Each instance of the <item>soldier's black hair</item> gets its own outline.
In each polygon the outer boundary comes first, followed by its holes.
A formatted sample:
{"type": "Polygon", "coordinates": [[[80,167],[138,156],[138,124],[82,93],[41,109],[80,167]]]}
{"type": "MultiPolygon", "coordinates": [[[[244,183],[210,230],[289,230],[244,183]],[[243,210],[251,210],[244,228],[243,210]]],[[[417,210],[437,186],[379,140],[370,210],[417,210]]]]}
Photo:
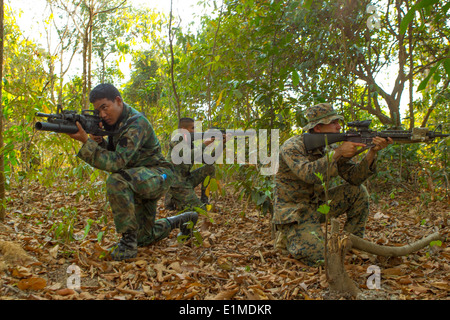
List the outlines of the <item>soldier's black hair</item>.
{"type": "Polygon", "coordinates": [[[190,118],[185,117],[187,118],[182,118],[180,119],[178,124],[178,128],[184,128],[189,124],[195,122],[194,119],[190,118]]]}
{"type": "Polygon", "coordinates": [[[114,101],[118,95],[121,99],[122,98],[120,93],[118,89],[114,86],[111,84],[107,83],[103,83],[98,85],[92,89],[89,95],[89,100],[92,104],[93,103],[98,100],[106,98],[107,99],[111,101],[114,101]]]}

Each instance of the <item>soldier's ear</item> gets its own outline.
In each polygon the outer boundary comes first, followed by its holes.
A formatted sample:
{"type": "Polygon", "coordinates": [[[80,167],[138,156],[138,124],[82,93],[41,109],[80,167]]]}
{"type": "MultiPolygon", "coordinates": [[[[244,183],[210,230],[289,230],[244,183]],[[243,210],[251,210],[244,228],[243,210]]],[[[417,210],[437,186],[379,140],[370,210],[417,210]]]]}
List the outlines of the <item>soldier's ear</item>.
{"type": "Polygon", "coordinates": [[[312,129],[313,133],[320,133],[321,131],[321,124],[318,124],[312,129]]]}
{"type": "Polygon", "coordinates": [[[121,97],[120,96],[116,96],[115,101],[118,105],[123,105],[123,101],[121,97]]]}

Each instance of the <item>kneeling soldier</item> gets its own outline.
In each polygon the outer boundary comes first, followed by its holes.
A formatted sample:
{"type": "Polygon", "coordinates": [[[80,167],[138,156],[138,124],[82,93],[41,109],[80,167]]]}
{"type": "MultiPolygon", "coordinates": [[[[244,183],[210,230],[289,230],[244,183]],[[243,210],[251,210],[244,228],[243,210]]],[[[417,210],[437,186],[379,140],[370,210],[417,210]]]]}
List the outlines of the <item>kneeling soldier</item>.
{"type": "Polygon", "coordinates": [[[101,117],[104,128],[115,133],[105,141],[102,137],[88,135],[78,122],[79,131],[74,134],[69,134],[70,137],[83,143],[77,155],[83,160],[94,167],[111,173],[106,182],[106,188],[107,198],[111,207],[117,232],[122,234],[121,240],[111,253],[113,260],[122,260],[137,257],[138,246],[145,246],[163,239],[175,228],[179,228],[182,235],[190,235],[192,224],[197,222],[198,216],[196,212],[189,212],[176,216],[156,220],[157,201],[164,195],[173,180],[173,165],[163,157],[159,141],[149,121],[145,116],[123,102],[120,92],[112,84],[100,84],[90,92],[90,101],[101,117]]]}

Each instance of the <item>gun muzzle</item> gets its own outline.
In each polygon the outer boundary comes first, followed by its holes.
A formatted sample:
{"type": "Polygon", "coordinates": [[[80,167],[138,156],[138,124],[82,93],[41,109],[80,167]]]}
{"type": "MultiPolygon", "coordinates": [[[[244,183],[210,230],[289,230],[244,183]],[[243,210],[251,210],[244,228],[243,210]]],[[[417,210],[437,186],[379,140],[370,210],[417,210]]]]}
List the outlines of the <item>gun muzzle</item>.
{"type": "Polygon", "coordinates": [[[43,122],[36,122],[35,125],[35,129],[41,131],[50,131],[58,133],[70,133],[70,134],[78,132],[78,128],[76,125],[66,124],[51,123],[43,122]]]}

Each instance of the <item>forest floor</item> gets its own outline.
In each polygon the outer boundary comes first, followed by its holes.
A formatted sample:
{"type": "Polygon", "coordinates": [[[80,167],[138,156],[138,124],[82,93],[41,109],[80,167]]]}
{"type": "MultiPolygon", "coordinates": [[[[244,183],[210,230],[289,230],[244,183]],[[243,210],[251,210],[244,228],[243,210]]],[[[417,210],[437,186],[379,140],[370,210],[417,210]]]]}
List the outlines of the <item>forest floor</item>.
{"type": "MultiPolygon", "coordinates": [[[[177,239],[175,229],[167,238],[156,244],[139,249],[137,258],[122,262],[112,261],[107,253],[108,249],[119,240],[109,209],[102,196],[95,202],[77,192],[67,193],[59,186],[45,188],[36,182],[9,191],[6,220],[0,226],[0,300],[142,300],[146,299],[165,300],[180,299],[206,300],[213,299],[260,300],[322,300],[330,298],[324,269],[310,267],[274,249],[269,217],[260,215],[256,209],[239,201],[230,193],[212,200],[213,207],[208,217],[201,215],[196,227],[202,238],[201,245],[196,244],[191,240],[183,245],[177,239]],[[75,283],[70,265],[77,265],[81,271],[80,288],[76,290],[68,288],[75,283]],[[76,240],[64,241],[71,232],[76,240]],[[69,226],[74,228],[67,232],[69,226]]],[[[440,201],[427,197],[426,202],[415,192],[401,189],[393,195],[378,193],[378,203],[371,203],[371,214],[367,224],[366,238],[379,244],[395,246],[406,244],[438,231],[443,235],[443,243],[427,247],[408,256],[396,258],[384,258],[353,250],[346,257],[347,272],[365,294],[363,299],[376,300],[445,300],[449,298],[450,259],[449,234],[449,198],[440,201]],[[367,288],[368,269],[373,264],[381,269],[381,288],[372,290],[367,288]]],[[[164,209],[160,200],[158,218],[176,214],[164,209]]]]}

